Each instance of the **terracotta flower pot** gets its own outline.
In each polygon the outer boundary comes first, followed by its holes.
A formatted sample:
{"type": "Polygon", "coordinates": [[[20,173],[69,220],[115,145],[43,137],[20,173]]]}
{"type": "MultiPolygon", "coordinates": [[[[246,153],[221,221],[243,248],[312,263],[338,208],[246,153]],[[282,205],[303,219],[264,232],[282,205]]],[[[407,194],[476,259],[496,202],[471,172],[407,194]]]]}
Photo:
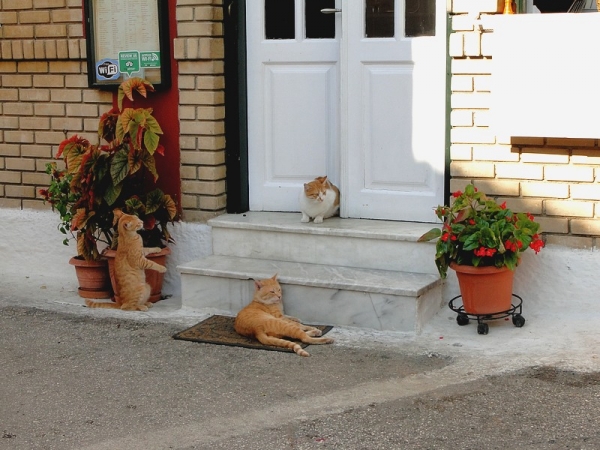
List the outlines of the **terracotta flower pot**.
{"type": "Polygon", "coordinates": [[[451,263],[449,267],[456,271],[465,312],[469,314],[482,315],[500,313],[510,310],[512,306],[512,294],[514,275],[514,271],[508,268],[484,267],[476,267],[451,263]]]}
{"type": "Polygon", "coordinates": [[[69,264],[74,265],[79,285],[78,292],[82,298],[99,299],[110,298],[113,292],[112,290],[108,267],[108,261],[104,258],[98,261],[87,261],[80,256],[70,258],[69,264]]]}
{"type": "MultiPolygon", "coordinates": [[[[145,270],[146,282],[151,286],[151,294],[149,300],[150,302],[155,303],[161,299],[164,274],[153,270],[145,270]]],[[[116,255],[116,251],[108,249],[103,252],[103,254],[108,260],[108,271],[110,275],[110,280],[114,292],[113,301],[119,302],[119,290],[114,273],[114,259],[116,255]]],[[[147,258],[161,265],[166,265],[166,258],[171,252],[170,248],[166,247],[159,252],[147,255],[147,258]]]]}

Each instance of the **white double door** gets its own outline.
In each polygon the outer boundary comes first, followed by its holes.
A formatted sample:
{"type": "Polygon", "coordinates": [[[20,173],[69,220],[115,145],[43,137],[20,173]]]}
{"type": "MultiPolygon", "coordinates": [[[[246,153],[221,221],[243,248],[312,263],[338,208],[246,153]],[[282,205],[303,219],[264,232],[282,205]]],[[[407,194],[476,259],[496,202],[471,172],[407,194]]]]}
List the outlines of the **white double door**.
{"type": "Polygon", "coordinates": [[[328,23],[335,31],[325,30],[322,37],[309,12],[320,0],[247,0],[248,135],[249,187],[250,209],[254,211],[298,211],[298,197],[304,182],[325,174],[341,189],[341,217],[433,222],[433,208],[443,202],[444,184],[446,112],[446,0],[336,0],[333,6],[342,12],[332,12],[328,23]]]}

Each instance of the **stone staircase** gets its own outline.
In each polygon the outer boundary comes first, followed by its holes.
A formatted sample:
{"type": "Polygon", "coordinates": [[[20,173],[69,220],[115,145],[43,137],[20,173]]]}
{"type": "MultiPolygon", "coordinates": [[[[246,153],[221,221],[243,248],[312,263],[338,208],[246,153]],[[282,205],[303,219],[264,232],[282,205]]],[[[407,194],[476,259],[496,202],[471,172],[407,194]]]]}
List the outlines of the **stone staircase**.
{"type": "Polygon", "coordinates": [[[270,277],[277,273],[283,289],[283,298],[286,314],[301,318],[304,323],[337,325],[418,333],[422,327],[442,306],[442,286],[434,262],[434,243],[417,243],[416,240],[433,225],[427,224],[373,220],[330,218],[321,224],[301,223],[299,213],[250,212],[243,214],[221,216],[208,221],[212,229],[213,255],[178,266],[181,277],[183,307],[230,315],[234,315],[251,300],[255,284],[250,280],[270,277]]]}

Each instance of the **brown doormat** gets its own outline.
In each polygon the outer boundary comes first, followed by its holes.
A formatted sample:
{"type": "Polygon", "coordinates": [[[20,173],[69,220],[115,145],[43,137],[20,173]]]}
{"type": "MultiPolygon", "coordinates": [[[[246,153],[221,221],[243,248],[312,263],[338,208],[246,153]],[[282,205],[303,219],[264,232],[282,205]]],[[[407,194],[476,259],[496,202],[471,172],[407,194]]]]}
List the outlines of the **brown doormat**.
{"type": "MultiPolygon", "coordinates": [[[[174,339],[205,343],[224,345],[284,352],[293,352],[293,350],[279,347],[263,345],[259,341],[239,335],[234,329],[234,323],[235,317],[219,315],[213,315],[207,319],[187,329],[173,335],[174,339]]],[[[322,325],[310,325],[321,330],[323,336],[334,327],[322,325]]],[[[310,345],[296,341],[304,348],[310,345]]]]}

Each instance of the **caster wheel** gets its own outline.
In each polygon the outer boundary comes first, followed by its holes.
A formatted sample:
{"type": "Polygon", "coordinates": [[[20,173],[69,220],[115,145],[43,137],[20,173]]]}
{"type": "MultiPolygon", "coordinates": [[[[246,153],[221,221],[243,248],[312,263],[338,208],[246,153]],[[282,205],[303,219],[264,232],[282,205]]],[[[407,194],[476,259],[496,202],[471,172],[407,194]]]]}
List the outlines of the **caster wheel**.
{"type": "Polygon", "coordinates": [[[524,326],[525,322],[525,318],[519,314],[517,314],[512,317],[512,321],[514,325],[514,326],[519,327],[519,328],[524,326]]]}
{"type": "Polygon", "coordinates": [[[489,331],[489,328],[488,324],[484,323],[479,323],[477,329],[477,333],[483,335],[487,335],[489,331]]]}
{"type": "Polygon", "coordinates": [[[458,314],[456,318],[456,321],[459,326],[464,326],[468,324],[469,324],[469,317],[465,314],[458,314]]]}

